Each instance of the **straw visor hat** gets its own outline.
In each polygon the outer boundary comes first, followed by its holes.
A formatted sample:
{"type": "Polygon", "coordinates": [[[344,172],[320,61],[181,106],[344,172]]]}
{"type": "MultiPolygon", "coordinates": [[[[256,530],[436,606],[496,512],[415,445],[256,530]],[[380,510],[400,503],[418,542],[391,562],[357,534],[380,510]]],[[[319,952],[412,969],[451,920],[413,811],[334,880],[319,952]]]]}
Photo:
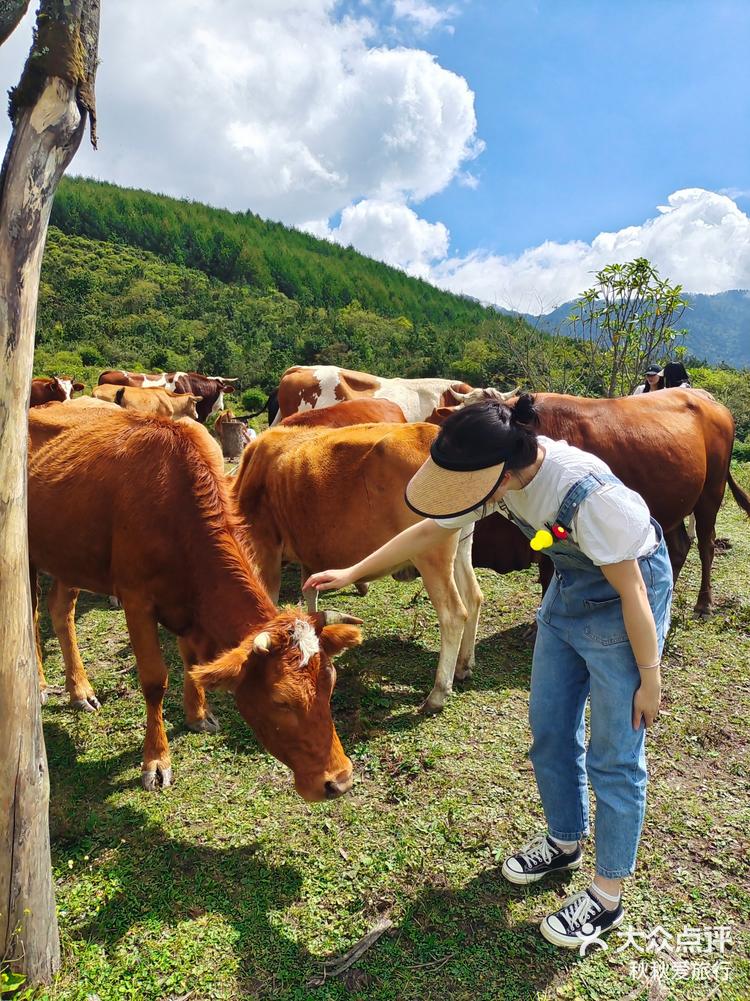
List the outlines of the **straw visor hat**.
{"type": "Polygon", "coordinates": [[[431,445],[430,456],[408,483],[405,493],[405,502],[416,513],[427,518],[448,518],[460,516],[475,509],[488,499],[498,486],[505,466],[507,441],[503,441],[504,435],[493,445],[492,434],[487,435],[487,424],[477,408],[468,407],[449,420],[431,445]],[[479,423],[483,424],[483,434],[477,434],[479,423]]]}

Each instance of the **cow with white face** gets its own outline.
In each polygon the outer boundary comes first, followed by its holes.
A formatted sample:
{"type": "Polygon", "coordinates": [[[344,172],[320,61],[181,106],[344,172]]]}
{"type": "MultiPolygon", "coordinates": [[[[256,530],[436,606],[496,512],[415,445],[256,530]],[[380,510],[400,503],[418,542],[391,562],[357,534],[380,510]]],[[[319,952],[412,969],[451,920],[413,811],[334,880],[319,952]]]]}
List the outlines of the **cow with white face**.
{"type": "Polygon", "coordinates": [[[51,402],[64,402],[71,399],[74,392],[78,392],[84,389],[83,383],[74,380],[68,376],[55,376],[50,378],[46,377],[37,377],[32,380],[30,399],[30,407],[39,406],[51,402]]]}

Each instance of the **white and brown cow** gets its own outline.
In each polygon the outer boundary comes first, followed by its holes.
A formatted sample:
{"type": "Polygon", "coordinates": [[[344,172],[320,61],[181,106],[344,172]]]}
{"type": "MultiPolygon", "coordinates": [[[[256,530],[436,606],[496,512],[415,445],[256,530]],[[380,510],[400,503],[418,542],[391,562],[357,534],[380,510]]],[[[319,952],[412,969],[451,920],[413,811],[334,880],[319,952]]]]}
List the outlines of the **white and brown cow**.
{"type": "Polygon", "coordinates": [[[106,370],[100,374],[98,382],[100,386],[107,384],[138,388],[165,388],[179,394],[189,394],[203,398],[197,406],[198,420],[204,424],[209,416],[224,409],[224,393],[234,392],[237,379],[203,375],[195,372],[164,372],[157,374],[134,373],[121,370],[106,370]]]}
{"type": "Polygon", "coordinates": [[[37,377],[32,380],[29,406],[33,407],[42,405],[51,402],[64,402],[71,399],[74,392],[82,391],[84,387],[83,383],[74,380],[68,376],[55,376],[53,377],[37,377]]]}
{"type": "Polygon", "coordinates": [[[399,406],[408,422],[424,421],[437,407],[456,405],[473,388],[462,381],[437,378],[420,378],[416,379],[386,378],[329,365],[291,367],[283,375],[277,392],[278,410],[272,421],[273,426],[280,423],[283,419],[297,412],[327,407],[345,401],[366,397],[389,400],[399,406]]]}

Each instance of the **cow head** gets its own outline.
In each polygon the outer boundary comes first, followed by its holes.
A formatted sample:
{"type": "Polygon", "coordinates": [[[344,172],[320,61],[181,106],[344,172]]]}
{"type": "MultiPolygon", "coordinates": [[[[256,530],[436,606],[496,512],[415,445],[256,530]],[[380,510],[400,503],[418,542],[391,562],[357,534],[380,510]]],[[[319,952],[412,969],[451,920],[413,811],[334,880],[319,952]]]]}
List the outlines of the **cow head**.
{"type": "Polygon", "coordinates": [[[50,401],[57,401],[64,402],[72,398],[73,393],[77,391],[81,391],[85,388],[82,383],[75,381],[70,377],[65,375],[53,376],[49,381],[49,388],[48,392],[50,401]]]}
{"type": "Polygon", "coordinates": [[[331,658],[361,642],[360,619],[333,612],[306,615],[298,610],[284,610],[262,629],[210,664],[194,668],[190,673],[197,683],[206,687],[220,687],[233,691],[238,709],[266,749],[292,770],[296,789],[305,800],[312,801],[335,798],[351,789],[353,772],[351,762],[344,752],[332,721],[330,702],[337,677],[331,658]]]}
{"type": "Polygon", "coordinates": [[[434,409],[430,415],[426,418],[426,422],[441,426],[447,417],[466,406],[474,404],[486,399],[492,399],[501,402],[506,402],[519,394],[521,388],[517,387],[514,391],[503,392],[491,387],[472,389],[465,393],[450,388],[443,393],[442,405],[434,409]]]}
{"type": "Polygon", "coordinates": [[[197,404],[203,400],[203,397],[189,394],[186,394],[187,398],[185,402],[185,415],[198,422],[199,418],[197,408],[197,404]]]}
{"type": "Polygon", "coordinates": [[[229,378],[217,377],[216,380],[222,392],[227,393],[232,393],[236,391],[235,383],[239,382],[239,378],[229,378]]]}

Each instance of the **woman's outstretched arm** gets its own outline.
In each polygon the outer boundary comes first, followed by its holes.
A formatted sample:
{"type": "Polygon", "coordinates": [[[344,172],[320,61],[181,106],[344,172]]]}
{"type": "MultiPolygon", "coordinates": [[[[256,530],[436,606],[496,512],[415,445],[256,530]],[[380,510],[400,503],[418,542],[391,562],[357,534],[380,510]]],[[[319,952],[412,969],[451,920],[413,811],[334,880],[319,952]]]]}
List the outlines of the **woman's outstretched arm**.
{"type": "Polygon", "coordinates": [[[303,590],[314,588],[319,591],[339,589],[357,581],[374,579],[399,566],[445,539],[447,535],[460,529],[445,529],[431,519],[425,519],[404,530],[378,549],[353,566],[347,568],[321,571],[310,576],[303,586],[303,590]]]}

